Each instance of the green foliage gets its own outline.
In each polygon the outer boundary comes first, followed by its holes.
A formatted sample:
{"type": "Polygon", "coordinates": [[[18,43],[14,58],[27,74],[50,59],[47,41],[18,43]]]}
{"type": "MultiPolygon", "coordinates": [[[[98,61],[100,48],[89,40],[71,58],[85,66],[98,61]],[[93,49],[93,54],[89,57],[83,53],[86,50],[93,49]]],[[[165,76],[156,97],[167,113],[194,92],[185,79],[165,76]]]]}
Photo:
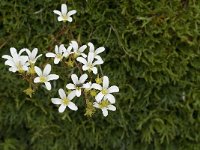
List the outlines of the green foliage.
{"type": "MultiPolygon", "coordinates": [[[[55,84],[51,93],[42,88],[37,91],[31,99],[22,92],[29,86],[15,74],[8,72],[8,68],[4,66],[3,58],[0,64],[1,73],[0,78],[1,82],[0,91],[0,149],[5,150],[25,149],[34,150],[55,150],[78,149],[123,149],[138,150],[161,149],[200,150],[200,140],[200,1],[196,0],[191,1],[187,0],[154,0],[150,1],[146,0],[86,0],[79,1],[71,0],[67,1],[69,9],[75,9],[79,12],[75,15],[73,23],[59,23],[52,11],[56,9],[60,9],[60,5],[66,1],[40,0],[0,0],[0,55],[9,53],[9,48],[13,46],[19,49],[26,47],[32,49],[36,46],[42,54],[54,50],[54,44],[67,43],[74,38],[84,44],[90,41],[99,46],[105,45],[106,51],[103,55],[105,63],[102,67],[103,74],[108,75],[113,84],[119,85],[120,92],[117,96],[117,112],[111,112],[105,119],[99,110],[91,119],[84,116],[84,107],[75,113],[68,110],[62,114],[58,114],[57,107],[50,103],[50,98],[57,95],[58,88],[65,86],[73,69],[66,70],[61,67],[57,69],[53,68],[55,73],[62,74],[59,84],[55,84]],[[62,28],[62,36],[56,36],[62,28]]],[[[77,99],[78,106],[81,103],[81,99],[77,99]]]]}

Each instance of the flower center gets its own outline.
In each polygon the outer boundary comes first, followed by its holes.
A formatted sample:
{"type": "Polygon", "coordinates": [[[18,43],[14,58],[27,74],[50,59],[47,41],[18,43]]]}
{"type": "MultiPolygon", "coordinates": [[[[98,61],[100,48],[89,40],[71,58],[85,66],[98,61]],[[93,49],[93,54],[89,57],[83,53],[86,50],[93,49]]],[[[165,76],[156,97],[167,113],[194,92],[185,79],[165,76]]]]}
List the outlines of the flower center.
{"type": "Polygon", "coordinates": [[[18,63],[16,66],[18,70],[19,73],[23,73],[24,72],[23,67],[21,64],[22,63],[18,63]]]}
{"type": "Polygon", "coordinates": [[[40,78],[40,82],[44,82],[43,83],[47,81],[47,78],[45,76],[41,76],[40,78]]]}
{"type": "Polygon", "coordinates": [[[108,100],[103,100],[99,105],[100,110],[101,109],[106,107],[110,104],[108,100]]]}
{"type": "Polygon", "coordinates": [[[101,93],[105,95],[108,94],[108,90],[106,89],[104,89],[100,92],[103,92],[101,93]]]}
{"type": "Polygon", "coordinates": [[[66,15],[64,15],[62,16],[64,21],[66,21],[68,18],[68,16],[66,15]]]}
{"type": "Polygon", "coordinates": [[[61,54],[57,54],[56,57],[61,60],[63,57],[61,54]]]}
{"type": "Polygon", "coordinates": [[[64,100],[63,98],[63,103],[64,105],[68,105],[70,101],[69,99],[65,98],[64,100]]]}

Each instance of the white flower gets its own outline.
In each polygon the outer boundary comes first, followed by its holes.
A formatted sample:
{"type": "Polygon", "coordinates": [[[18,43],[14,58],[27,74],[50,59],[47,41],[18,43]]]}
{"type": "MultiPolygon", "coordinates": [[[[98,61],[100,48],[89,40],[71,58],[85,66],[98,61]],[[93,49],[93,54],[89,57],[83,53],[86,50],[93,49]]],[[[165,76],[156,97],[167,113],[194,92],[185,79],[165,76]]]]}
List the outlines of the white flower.
{"type": "Polygon", "coordinates": [[[116,107],[115,106],[110,104],[109,101],[105,100],[101,101],[100,103],[94,102],[93,105],[94,107],[99,108],[101,109],[104,116],[106,117],[108,114],[108,110],[115,111],[116,109],[116,107]]]}
{"type": "Polygon", "coordinates": [[[95,83],[93,84],[93,88],[101,91],[96,95],[96,97],[95,98],[98,103],[103,99],[103,98],[108,100],[111,104],[115,103],[115,97],[110,93],[119,92],[119,88],[118,87],[114,85],[115,86],[108,87],[109,85],[109,78],[106,76],[104,76],[103,79],[103,86],[100,85],[95,83]]]}
{"type": "Polygon", "coordinates": [[[58,90],[60,98],[51,98],[51,100],[53,104],[57,104],[60,105],[59,109],[57,110],[61,113],[65,111],[64,110],[66,109],[67,105],[70,109],[75,111],[79,109],[78,108],[73,102],[70,101],[76,96],[73,94],[69,94],[67,97],[66,94],[63,89],[59,89],[59,92],[58,90]]]}
{"type": "Polygon", "coordinates": [[[103,64],[103,61],[102,60],[98,60],[94,61],[94,54],[91,52],[89,52],[87,59],[86,61],[86,59],[82,57],[78,57],[77,60],[78,61],[82,63],[83,63],[82,69],[85,71],[88,70],[89,71],[93,71],[94,74],[97,74],[98,70],[97,72],[97,67],[94,66],[98,65],[103,64]]]}
{"type": "Polygon", "coordinates": [[[70,55],[71,49],[73,47],[68,47],[68,49],[65,48],[63,44],[62,44],[58,47],[56,44],[55,49],[55,53],[50,52],[46,53],[46,57],[50,57],[54,58],[54,64],[58,64],[63,58],[64,57],[68,57],[70,55]]]}
{"type": "Polygon", "coordinates": [[[17,53],[17,50],[13,47],[11,48],[10,49],[11,56],[7,55],[3,55],[2,58],[7,59],[5,62],[5,66],[6,65],[10,66],[9,71],[14,72],[18,71],[19,72],[21,73],[25,71],[28,71],[28,67],[29,65],[28,60],[28,56],[26,56],[20,55],[26,50],[23,50],[23,49],[18,52],[20,53],[17,53]]]}
{"type": "Polygon", "coordinates": [[[78,45],[79,44],[75,41],[71,41],[70,46],[72,46],[73,50],[73,52],[75,55],[76,56],[80,56],[80,55],[84,57],[86,57],[88,56],[84,53],[83,53],[87,47],[87,45],[84,45],[79,48],[78,45]]]}
{"type": "Polygon", "coordinates": [[[61,7],[61,11],[55,10],[53,12],[58,15],[60,15],[58,17],[58,21],[61,21],[66,22],[67,21],[72,22],[72,17],[71,16],[75,14],[77,11],[76,10],[72,10],[68,12],[67,11],[67,5],[66,4],[62,4],[61,7]]]}
{"type": "Polygon", "coordinates": [[[80,97],[81,93],[81,89],[84,88],[88,88],[88,86],[89,85],[85,84],[84,83],[88,77],[88,75],[86,74],[80,75],[82,76],[78,79],[77,75],[76,74],[72,74],[71,77],[71,78],[73,82],[73,84],[71,83],[67,84],[66,87],[66,88],[71,90],[73,91],[69,94],[73,94],[77,96],[78,97],[80,97]]]}
{"type": "Polygon", "coordinates": [[[47,64],[44,69],[43,72],[39,67],[35,66],[34,68],[36,73],[37,73],[38,77],[37,76],[34,80],[34,83],[44,83],[47,89],[47,90],[51,90],[51,85],[49,81],[53,80],[57,80],[59,77],[58,75],[54,74],[50,74],[51,70],[51,65],[49,64],[47,64]]]}
{"type": "Polygon", "coordinates": [[[95,50],[93,43],[89,42],[88,44],[89,48],[89,51],[94,53],[94,58],[98,60],[103,61],[101,57],[98,55],[101,53],[106,50],[105,49],[104,47],[100,47],[95,50]]]}
{"type": "Polygon", "coordinates": [[[41,54],[37,56],[38,50],[37,48],[34,48],[32,51],[32,52],[28,49],[26,48],[23,49],[24,51],[26,51],[27,54],[28,54],[28,58],[29,60],[28,61],[29,61],[29,64],[35,64],[35,62],[37,61],[38,58],[42,56],[42,54],[41,54]],[[37,56],[37,57],[36,56],[37,56]]]}

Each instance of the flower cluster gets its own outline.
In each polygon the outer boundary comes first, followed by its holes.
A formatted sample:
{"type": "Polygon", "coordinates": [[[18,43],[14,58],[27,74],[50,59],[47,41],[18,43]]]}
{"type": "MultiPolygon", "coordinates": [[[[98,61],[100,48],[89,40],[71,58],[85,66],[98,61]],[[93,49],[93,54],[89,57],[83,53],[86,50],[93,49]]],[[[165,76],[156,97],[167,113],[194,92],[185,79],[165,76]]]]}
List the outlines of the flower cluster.
{"type": "MultiPolygon", "coordinates": [[[[55,65],[64,65],[64,67],[68,66],[77,68],[78,72],[74,72],[71,75],[71,83],[68,83],[65,85],[66,89],[59,88],[58,93],[61,98],[50,98],[53,104],[59,105],[58,112],[63,113],[67,107],[74,111],[78,111],[78,106],[72,101],[76,101],[73,99],[78,99],[77,103],[82,100],[84,100],[86,105],[86,111],[85,115],[90,116],[97,110],[95,109],[101,109],[104,116],[108,116],[108,110],[114,111],[117,109],[114,105],[116,100],[112,93],[119,92],[119,88],[115,85],[109,87],[109,78],[106,76],[100,75],[98,69],[99,65],[103,64],[104,62],[100,54],[105,51],[105,47],[100,47],[95,49],[94,44],[90,42],[84,45],[79,45],[77,41],[73,40],[67,46],[63,44],[57,45],[55,47],[54,52],[48,52],[44,55],[48,58],[52,58],[55,65]]],[[[26,78],[29,83],[29,88],[24,92],[31,97],[33,92],[37,89],[38,82],[44,84],[47,90],[51,90],[52,88],[50,81],[59,79],[59,75],[50,73],[52,69],[50,62],[46,63],[43,70],[36,65],[37,59],[43,55],[41,54],[37,56],[38,50],[39,49],[35,48],[31,51],[26,48],[21,49],[18,54],[16,49],[12,47],[10,50],[11,55],[3,55],[2,58],[6,59],[5,64],[9,66],[9,71],[13,72],[17,72],[21,75],[26,78]]],[[[71,15],[75,14],[77,10],[67,11],[67,5],[62,3],[61,8],[61,12],[55,9],[53,12],[58,15],[58,21],[68,22],[72,22],[72,18],[71,15]]]]}

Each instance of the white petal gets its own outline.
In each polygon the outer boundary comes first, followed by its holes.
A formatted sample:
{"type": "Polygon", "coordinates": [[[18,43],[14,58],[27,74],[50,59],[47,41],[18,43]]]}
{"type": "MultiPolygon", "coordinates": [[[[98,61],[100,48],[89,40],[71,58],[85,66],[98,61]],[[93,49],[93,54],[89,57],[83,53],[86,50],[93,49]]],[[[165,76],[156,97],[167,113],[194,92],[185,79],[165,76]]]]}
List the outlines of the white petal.
{"type": "Polygon", "coordinates": [[[58,15],[61,15],[61,12],[57,10],[54,10],[53,12],[58,15]]]}
{"type": "Polygon", "coordinates": [[[89,82],[85,84],[84,83],[82,87],[87,89],[91,88],[91,82],[89,82]]]}
{"type": "Polygon", "coordinates": [[[69,93],[67,98],[70,100],[72,100],[76,95],[76,90],[74,90],[69,93]]]}
{"type": "Polygon", "coordinates": [[[72,17],[68,17],[67,20],[70,22],[72,22],[72,17]]]}
{"type": "Polygon", "coordinates": [[[3,55],[2,58],[10,60],[12,59],[12,57],[8,55],[3,55]]]}
{"type": "Polygon", "coordinates": [[[93,105],[94,107],[99,108],[99,104],[96,102],[94,102],[93,105]]]}
{"type": "Polygon", "coordinates": [[[73,102],[69,102],[68,107],[72,110],[77,111],[78,109],[78,108],[73,102]]]}
{"type": "Polygon", "coordinates": [[[81,56],[85,58],[88,56],[84,53],[81,53],[81,56]]]}
{"type": "Polygon", "coordinates": [[[93,63],[92,62],[94,59],[94,53],[93,52],[89,52],[88,57],[89,58],[87,58],[89,63],[93,63]]]}
{"type": "Polygon", "coordinates": [[[45,76],[49,75],[49,74],[51,70],[51,65],[49,64],[47,64],[44,69],[43,72],[44,77],[45,76]]]}
{"type": "Polygon", "coordinates": [[[95,97],[96,101],[99,102],[101,101],[104,95],[103,96],[102,92],[99,92],[95,97]]]}
{"type": "Polygon", "coordinates": [[[109,78],[107,76],[103,76],[103,88],[107,89],[109,85],[109,78]]]}
{"type": "Polygon", "coordinates": [[[59,91],[59,94],[60,98],[61,96],[61,99],[65,99],[66,97],[65,91],[63,89],[59,89],[58,93],[59,91]]]}
{"type": "Polygon", "coordinates": [[[61,16],[59,16],[58,19],[58,21],[63,21],[63,17],[61,16]]]}
{"type": "Polygon", "coordinates": [[[102,90],[102,86],[96,83],[93,83],[91,87],[92,88],[96,89],[97,90],[102,90]]]}
{"type": "Polygon", "coordinates": [[[70,16],[76,14],[77,11],[76,10],[72,10],[68,12],[68,16],[70,16]]]}
{"type": "Polygon", "coordinates": [[[116,111],[116,107],[113,105],[108,105],[107,109],[108,107],[108,110],[115,111],[116,111]]]}
{"type": "Polygon", "coordinates": [[[82,74],[79,80],[80,83],[84,83],[88,77],[88,75],[87,74],[83,74],[83,76],[82,74]]]}
{"type": "Polygon", "coordinates": [[[51,86],[50,82],[45,82],[45,87],[46,85],[47,90],[51,90],[51,86]]]}
{"type": "Polygon", "coordinates": [[[92,70],[94,74],[98,74],[96,73],[98,72],[96,67],[93,67],[92,70]]]}
{"type": "Polygon", "coordinates": [[[59,79],[59,76],[55,74],[51,74],[47,76],[47,80],[50,81],[51,80],[55,80],[59,79]]]}
{"type": "Polygon", "coordinates": [[[67,13],[67,5],[66,4],[62,4],[61,7],[61,13],[64,15],[68,14],[67,13]]]}
{"type": "Polygon", "coordinates": [[[106,117],[108,114],[108,110],[105,108],[103,108],[102,111],[104,117],[106,117]]]}
{"type": "Polygon", "coordinates": [[[64,112],[66,108],[66,105],[61,104],[58,110],[60,113],[64,112]]]}
{"type": "Polygon", "coordinates": [[[17,68],[15,67],[10,67],[9,70],[10,71],[15,73],[17,70],[17,68]]]}
{"type": "Polygon", "coordinates": [[[83,65],[82,67],[83,71],[85,71],[89,69],[90,68],[86,65],[83,65]]]}
{"type": "Polygon", "coordinates": [[[54,64],[57,64],[62,60],[58,58],[56,56],[54,59],[54,64]]]}
{"type": "Polygon", "coordinates": [[[100,57],[102,56],[96,55],[95,57],[98,61],[103,62],[102,58],[100,57]]]}
{"type": "Polygon", "coordinates": [[[52,103],[55,104],[61,104],[62,102],[63,101],[59,98],[51,98],[52,103]]]}
{"type": "Polygon", "coordinates": [[[81,96],[81,89],[77,90],[76,91],[76,96],[79,97],[81,96]]]}
{"type": "Polygon", "coordinates": [[[116,103],[115,102],[115,97],[111,94],[106,94],[104,98],[106,100],[107,100],[112,104],[116,103]]]}
{"type": "Polygon", "coordinates": [[[58,46],[57,44],[55,47],[55,54],[58,54],[59,53],[58,46]]]}
{"type": "Polygon", "coordinates": [[[80,47],[79,50],[81,53],[84,52],[84,51],[87,47],[87,45],[84,45],[80,47]]]}
{"type": "Polygon", "coordinates": [[[78,49],[78,43],[75,41],[71,41],[70,45],[71,45],[74,50],[77,51],[78,49]]]}
{"type": "Polygon", "coordinates": [[[74,84],[78,84],[78,78],[76,74],[72,74],[71,77],[72,80],[74,84]]]}
{"type": "Polygon", "coordinates": [[[96,49],[95,52],[97,54],[101,53],[106,50],[105,49],[104,47],[100,47],[96,49]]]}
{"type": "Polygon", "coordinates": [[[17,54],[17,50],[13,47],[12,48],[11,46],[10,51],[12,57],[16,57],[17,54]]]}
{"type": "Polygon", "coordinates": [[[34,59],[36,56],[38,52],[38,49],[36,48],[34,48],[32,52],[32,58],[34,59]]]}
{"type": "Polygon", "coordinates": [[[46,57],[55,57],[56,55],[56,54],[49,52],[50,53],[46,53],[46,57]]]}
{"type": "Polygon", "coordinates": [[[93,63],[94,66],[97,65],[103,64],[103,60],[98,60],[93,63]]]}
{"type": "Polygon", "coordinates": [[[5,65],[6,65],[13,67],[17,65],[11,60],[7,60],[6,62],[5,60],[5,65]]]}
{"type": "Polygon", "coordinates": [[[116,86],[110,86],[112,87],[108,88],[108,92],[110,93],[119,92],[119,88],[116,86]]]}
{"type": "Polygon", "coordinates": [[[75,85],[71,83],[70,83],[66,85],[66,88],[69,89],[75,89],[75,85]]]}
{"type": "Polygon", "coordinates": [[[34,69],[38,76],[42,76],[42,71],[39,67],[35,66],[34,69]]]}
{"type": "Polygon", "coordinates": [[[34,83],[39,83],[40,81],[40,77],[36,77],[34,80],[34,83]]]}
{"type": "Polygon", "coordinates": [[[89,42],[88,44],[90,53],[91,52],[94,52],[94,47],[93,43],[89,42]]]}
{"type": "Polygon", "coordinates": [[[75,59],[83,64],[86,64],[87,63],[86,59],[82,57],[77,57],[79,58],[75,59]]]}

